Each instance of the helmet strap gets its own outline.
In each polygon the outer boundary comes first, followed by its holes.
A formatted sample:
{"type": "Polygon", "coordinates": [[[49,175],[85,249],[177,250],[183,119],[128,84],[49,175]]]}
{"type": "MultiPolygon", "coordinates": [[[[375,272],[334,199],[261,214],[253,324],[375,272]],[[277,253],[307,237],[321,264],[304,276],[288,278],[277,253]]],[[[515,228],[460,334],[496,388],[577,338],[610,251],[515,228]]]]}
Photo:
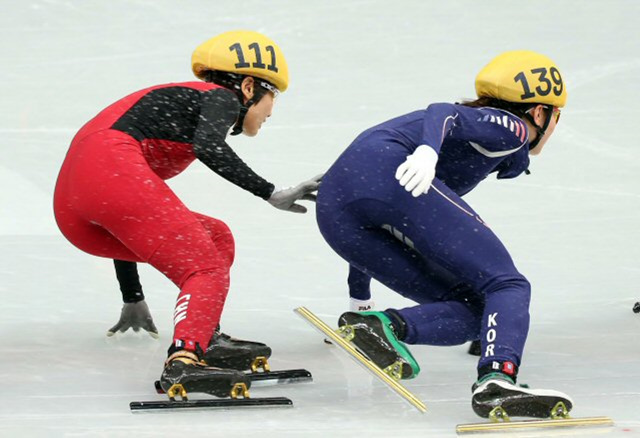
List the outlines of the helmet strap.
{"type": "MultiPolygon", "coordinates": [[[[536,139],[529,143],[529,150],[534,149],[539,143],[544,136],[548,127],[553,116],[553,111],[547,111],[547,115],[542,127],[537,124],[531,114],[527,111],[524,115],[523,118],[529,121],[534,127],[537,133],[536,139]]],[[[548,110],[549,109],[548,105],[543,107],[548,110]]]]}
{"type": "Polygon", "coordinates": [[[271,91],[277,96],[278,90],[273,85],[266,81],[254,77],[255,84],[253,97],[244,104],[244,94],[242,90],[242,82],[248,76],[240,74],[228,72],[216,71],[208,71],[206,81],[217,84],[229,89],[235,93],[240,103],[240,108],[237,121],[234,125],[230,135],[235,136],[243,133],[243,123],[249,108],[260,100],[267,91],[271,91]]]}
{"type": "Polygon", "coordinates": [[[229,135],[234,136],[241,134],[243,131],[243,126],[244,120],[249,108],[254,104],[258,102],[264,95],[268,89],[263,86],[259,88],[254,87],[254,93],[253,97],[244,104],[243,103],[244,96],[241,90],[238,90],[237,94],[241,104],[241,106],[237,121],[233,128],[232,132],[229,135]]]}
{"type": "Polygon", "coordinates": [[[231,136],[235,136],[241,134],[243,131],[243,125],[245,117],[248,111],[248,107],[244,105],[242,105],[240,109],[237,121],[233,127],[233,128],[230,134],[231,136]]]}

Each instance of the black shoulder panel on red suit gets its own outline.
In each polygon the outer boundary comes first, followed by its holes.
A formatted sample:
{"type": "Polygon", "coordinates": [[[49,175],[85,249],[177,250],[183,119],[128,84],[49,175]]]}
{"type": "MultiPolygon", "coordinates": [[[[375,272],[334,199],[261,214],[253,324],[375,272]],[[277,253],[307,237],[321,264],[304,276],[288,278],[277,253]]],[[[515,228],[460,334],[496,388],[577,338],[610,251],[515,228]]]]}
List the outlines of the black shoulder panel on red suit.
{"type": "Polygon", "coordinates": [[[195,82],[189,82],[149,88],[112,124],[111,128],[127,133],[139,141],[147,139],[155,139],[188,143],[192,142],[198,122],[203,94],[215,90],[228,91],[215,85],[195,82]],[[202,84],[207,87],[199,86],[202,84]]]}

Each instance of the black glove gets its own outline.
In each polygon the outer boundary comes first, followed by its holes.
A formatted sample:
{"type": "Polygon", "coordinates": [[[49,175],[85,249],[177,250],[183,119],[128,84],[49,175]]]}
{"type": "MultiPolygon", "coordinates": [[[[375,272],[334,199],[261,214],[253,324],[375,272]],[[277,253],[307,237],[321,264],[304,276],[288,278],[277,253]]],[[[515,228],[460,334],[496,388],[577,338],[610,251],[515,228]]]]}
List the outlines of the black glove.
{"type": "Polygon", "coordinates": [[[316,201],[316,194],[312,193],[318,189],[323,174],[319,174],[309,180],[304,181],[296,186],[275,190],[267,201],[276,208],[296,213],[307,213],[307,208],[301,205],[296,203],[296,201],[303,200],[316,201]]]}
{"type": "Polygon", "coordinates": [[[151,315],[148,306],[144,300],[133,303],[126,303],[123,305],[119,321],[107,332],[107,336],[113,336],[117,331],[124,332],[131,328],[137,333],[141,328],[148,332],[150,336],[157,339],[159,337],[157,328],[155,326],[151,315]]]}

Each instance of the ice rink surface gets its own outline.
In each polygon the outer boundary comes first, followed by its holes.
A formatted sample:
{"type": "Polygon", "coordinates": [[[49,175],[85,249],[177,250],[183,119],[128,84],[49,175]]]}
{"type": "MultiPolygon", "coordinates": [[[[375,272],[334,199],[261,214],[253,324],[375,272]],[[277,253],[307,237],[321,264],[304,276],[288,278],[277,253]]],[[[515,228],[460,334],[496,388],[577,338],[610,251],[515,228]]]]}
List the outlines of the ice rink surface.
{"type": "MultiPolygon", "coordinates": [[[[640,3],[632,0],[538,2],[484,1],[222,1],[114,0],[110,1],[2,0],[0,19],[0,188],[0,259],[2,307],[0,322],[0,380],[5,385],[0,397],[0,437],[54,437],[265,436],[270,437],[455,436],[455,424],[479,421],[470,408],[470,388],[475,378],[475,358],[466,354],[466,346],[443,348],[417,346],[412,348],[424,371],[406,386],[426,402],[430,411],[419,414],[333,347],[291,311],[303,304],[333,324],[347,306],[346,266],[321,239],[313,214],[295,215],[279,211],[218,177],[198,162],[169,183],[191,208],[226,221],[235,233],[237,249],[230,294],[222,321],[223,330],[235,336],[264,341],[273,348],[272,368],[306,368],[314,372],[314,383],[255,389],[252,396],[289,396],[296,405],[291,409],[131,414],[129,401],[160,399],[151,386],[159,376],[172,332],[171,316],[177,289],[148,265],[140,268],[145,293],[161,335],[158,342],[143,334],[127,334],[107,339],[104,332],[118,320],[121,303],[111,261],[80,253],[59,234],[52,215],[52,195],[56,176],[74,132],[106,105],[135,90],[159,83],[191,80],[190,53],[196,45],[220,32],[248,28],[267,34],[281,46],[289,61],[291,85],[257,138],[233,138],[228,141],[248,164],[277,185],[291,185],[325,170],[359,132],[376,123],[436,102],[474,98],[474,75],[492,57],[505,50],[530,49],[548,54],[561,68],[570,96],[558,128],[542,155],[532,160],[531,175],[504,182],[491,178],[466,198],[508,246],[520,270],[533,282],[532,323],[519,381],[563,391],[575,398],[574,417],[610,415],[617,424],[611,429],[563,433],[584,436],[640,436],[640,316],[630,311],[640,296],[640,150],[637,139],[640,62],[640,3]]],[[[375,282],[374,295],[379,308],[410,304],[375,282]]],[[[551,436],[548,431],[526,436],[551,436]]]]}

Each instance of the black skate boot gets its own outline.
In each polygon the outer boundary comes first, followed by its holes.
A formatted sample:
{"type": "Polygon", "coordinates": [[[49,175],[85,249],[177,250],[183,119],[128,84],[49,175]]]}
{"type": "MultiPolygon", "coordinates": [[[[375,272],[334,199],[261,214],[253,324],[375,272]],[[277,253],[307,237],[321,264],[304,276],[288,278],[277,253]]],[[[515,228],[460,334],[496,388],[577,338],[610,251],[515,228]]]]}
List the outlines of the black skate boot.
{"type": "Polygon", "coordinates": [[[406,346],[398,339],[391,321],[385,312],[375,311],[368,312],[346,312],[340,316],[338,324],[345,339],[353,343],[357,348],[380,368],[396,380],[415,378],[421,369],[406,346]]]}
{"type": "Polygon", "coordinates": [[[468,353],[470,355],[477,356],[481,356],[481,344],[479,340],[474,340],[469,344],[468,353]]]}
{"type": "Polygon", "coordinates": [[[271,348],[262,343],[238,339],[232,337],[221,332],[219,327],[217,327],[212,337],[206,352],[204,354],[203,359],[208,365],[212,366],[237,370],[251,370],[255,372],[257,367],[263,367],[265,371],[269,371],[267,359],[271,356],[271,348]]]}
{"type": "Polygon", "coordinates": [[[497,420],[506,420],[510,417],[557,418],[566,418],[573,405],[572,400],[565,394],[558,391],[539,389],[530,389],[525,386],[519,386],[515,384],[515,376],[518,368],[511,362],[495,362],[488,366],[489,370],[478,372],[481,376],[473,386],[472,405],[474,412],[481,417],[497,420]],[[509,375],[496,370],[509,369],[509,375]],[[492,369],[495,372],[487,372],[492,369]]]}
{"type": "Polygon", "coordinates": [[[160,386],[172,400],[179,394],[184,400],[189,392],[206,393],[218,397],[231,397],[235,398],[240,395],[246,397],[251,383],[249,378],[240,371],[207,366],[201,359],[201,350],[198,345],[196,352],[180,349],[172,345],[169,351],[169,355],[160,379],[160,386]]]}

